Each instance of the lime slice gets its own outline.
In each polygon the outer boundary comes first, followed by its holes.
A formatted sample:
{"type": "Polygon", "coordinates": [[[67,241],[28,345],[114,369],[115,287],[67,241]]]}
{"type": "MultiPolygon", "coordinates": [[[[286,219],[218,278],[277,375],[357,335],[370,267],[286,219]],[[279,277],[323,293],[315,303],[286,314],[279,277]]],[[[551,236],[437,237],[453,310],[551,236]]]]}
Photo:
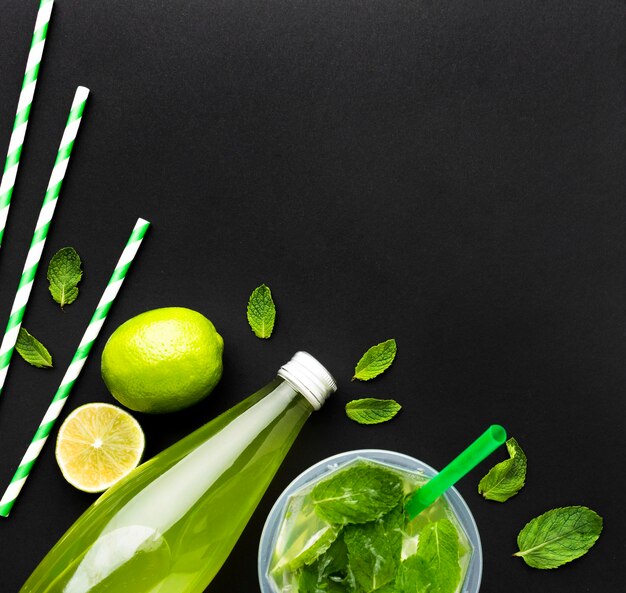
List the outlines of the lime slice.
{"type": "Polygon", "coordinates": [[[145,437],[139,424],[130,414],[115,406],[103,403],[90,403],[77,408],[64,421],[59,431],[56,446],[56,460],[65,479],[79,490],[92,493],[101,492],[114,485],[137,466],[141,458],[145,444],[145,437]]]}

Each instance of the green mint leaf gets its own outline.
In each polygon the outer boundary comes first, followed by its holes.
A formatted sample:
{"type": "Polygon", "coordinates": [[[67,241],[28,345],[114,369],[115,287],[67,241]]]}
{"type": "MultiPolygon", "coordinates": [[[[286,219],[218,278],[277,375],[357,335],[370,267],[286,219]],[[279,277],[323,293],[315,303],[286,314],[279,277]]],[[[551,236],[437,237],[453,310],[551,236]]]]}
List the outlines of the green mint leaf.
{"type": "Polygon", "coordinates": [[[342,536],[335,538],[335,540],[324,554],[320,558],[318,562],[320,569],[324,575],[335,578],[336,580],[345,579],[348,573],[348,555],[346,545],[342,536]]]}
{"type": "Polygon", "coordinates": [[[329,548],[314,564],[305,566],[300,569],[298,579],[299,593],[347,593],[352,590],[348,580],[349,571],[347,549],[342,537],[338,537],[329,548]]]}
{"type": "Polygon", "coordinates": [[[347,524],[365,523],[379,518],[396,506],[403,497],[403,486],[401,478],[395,473],[384,468],[367,462],[360,462],[348,468],[335,473],[315,486],[311,493],[311,498],[318,516],[329,523],[342,525],[347,524]]]}
{"type": "Polygon", "coordinates": [[[349,593],[350,590],[342,583],[320,575],[315,566],[311,567],[307,566],[300,571],[298,578],[298,593],[349,593]]]}
{"type": "Polygon", "coordinates": [[[65,247],[58,251],[51,260],[48,267],[47,276],[49,283],[49,290],[53,298],[62,308],[66,305],[74,302],[78,295],[78,290],[77,285],[80,281],[82,277],[81,259],[76,251],[70,247],[65,247]]]}
{"type": "Polygon", "coordinates": [[[398,412],[402,406],[392,399],[365,398],[350,401],[346,404],[345,408],[347,416],[352,420],[361,424],[369,425],[382,423],[391,420],[398,412]]]}
{"type": "Polygon", "coordinates": [[[49,352],[44,345],[28,332],[25,328],[21,327],[18,336],[15,348],[22,358],[28,363],[38,368],[49,368],[53,367],[52,358],[49,352]]]}
{"type": "Polygon", "coordinates": [[[603,524],[602,518],[589,508],[582,506],[570,506],[551,510],[533,519],[522,529],[517,538],[519,551],[513,555],[522,557],[529,566],[541,569],[550,569],[558,567],[583,555],[592,547],[600,535],[603,524]]]}
{"type": "Polygon", "coordinates": [[[396,587],[394,583],[389,583],[377,589],[375,593],[403,593],[403,591],[397,588],[396,587]]]}
{"type": "Polygon", "coordinates": [[[424,559],[413,554],[401,562],[394,585],[401,591],[405,593],[428,593],[429,589],[429,576],[430,570],[424,559]]]}
{"type": "Polygon", "coordinates": [[[276,309],[272,297],[270,288],[263,283],[253,291],[249,299],[247,310],[247,317],[250,326],[255,335],[259,338],[268,339],[271,335],[274,327],[276,315],[276,309]]]}
{"type": "Polygon", "coordinates": [[[331,524],[319,517],[312,503],[303,504],[301,497],[295,497],[289,501],[286,511],[286,516],[292,519],[286,519],[281,528],[278,537],[278,543],[272,557],[271,574],[279,575],[287,569],[291,572],[296,572],[300,567],[311,564],[327,551],[340,534],[341,526],[331,524]],[[295,516],[299,519],[294,521],[295,516]]]}
{"type": "Polygon", "coordinates": [[[394,581],[400,562],[402,543],[402,527],[404,520],[403,504],[399,504],[382,518],[364,524],[346,526],[344,530],[344,540],[346,544],[351,569],[358,585],[367,593],[374,591],[385,585],[394,581]]]}
{"type": "Polygon", "coordinates": [[[356,365],[354,375],[352,380],[358,379],[364,381],[371,380],[387,370],[392,363],[396,355],[397,347],[394,339],[389,339],[370,348],[362,357],[356,365]]]}
{"type": "Polygon", "coordinates": [[[299,568],[305,565],[310,565],[329,549],[340,533],[341,527],[334,525],[328,525],[325,529],[319,530],[306,544],[305,548],[298,553],[289,563],[289,569],[294,572],[299,568]]]}
{"type": "Polygon", "coordinates": [[[417,552],[402,562],[396,580],[396,587],[401,591],[408,593],[454,593],[459,585],[461,570],[459,559],[459,541],[456,529],[449,519],[444,518],[426,525],[421,532],[417,552]]]}
{"type": "Polygon", "coordinates": [[[526,476],[527,464],[527,458],[519,445],[515,439],[511,438],[506,443],[510,458],[494,466],[481,480],[478,486],[478,491],[486,499],[500,502],[504,502],[519,492],[524,485],[526,476]]]}

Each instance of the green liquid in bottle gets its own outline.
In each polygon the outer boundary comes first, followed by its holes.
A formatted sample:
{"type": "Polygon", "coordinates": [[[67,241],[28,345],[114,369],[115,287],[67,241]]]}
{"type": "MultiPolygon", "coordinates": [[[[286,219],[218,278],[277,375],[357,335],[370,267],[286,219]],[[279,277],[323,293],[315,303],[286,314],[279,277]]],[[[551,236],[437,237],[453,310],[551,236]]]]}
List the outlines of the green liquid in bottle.
{"type": "MultiPolygon", "coordinates": [[[[304,423],[314,408],[309,398],[302,395],[293,381],[278,378],[263,389],[142,465],[96,501],[68,531],[44,559],[21,589],[20,593],[197,593],[204,591],[228,556],[304,423]]],[[[321,401],[334,389],[332,378],[313,358],[307,355],[331,379],[321,401]]]]}

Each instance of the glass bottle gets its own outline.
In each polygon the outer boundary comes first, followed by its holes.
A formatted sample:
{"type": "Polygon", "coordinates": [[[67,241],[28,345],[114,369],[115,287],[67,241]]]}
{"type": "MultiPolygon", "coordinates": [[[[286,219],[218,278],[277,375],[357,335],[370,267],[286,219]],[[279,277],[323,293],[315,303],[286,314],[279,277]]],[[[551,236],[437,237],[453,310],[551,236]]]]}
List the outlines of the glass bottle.
{"type": "Polygon", "coordinates": [[[202,593],[227,558],[269,484],[310,413],[318,409],[337,387],[333,377],[315,358],[304,352],[299,352],[282,367],[274,380],[251,396],[143,464],[98,499],[74,524],[51,550],[22,587],[20,593],[202,593]]]}

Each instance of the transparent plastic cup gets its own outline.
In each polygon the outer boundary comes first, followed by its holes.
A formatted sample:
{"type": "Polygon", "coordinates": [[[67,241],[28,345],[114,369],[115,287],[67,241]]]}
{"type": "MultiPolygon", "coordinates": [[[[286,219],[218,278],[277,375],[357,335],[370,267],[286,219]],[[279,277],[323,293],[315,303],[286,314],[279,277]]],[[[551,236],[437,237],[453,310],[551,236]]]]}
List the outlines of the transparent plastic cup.
{"type": "MultiPolygon", "coordinates": [[[[394,451],[372,449],[363,449],[341,453],[325,459],[310,467],[297,477],[283,492],[279,497],[270,512],[264,526],[260,541],[258,560],[258,570],[261,593],[281,593],[268,575],[272,554],[275,547],[279,529],[283,521],[289,497],[306,486],[320,480],[326,475],[357,459],[371,460],[396,469],[422,473],[429,478],[437,473],[432,467],[417,459],[394,451]]],[[[483,563],[480,536],[474,519],[466,503],[455,488],[450,488],[444,496],[472,546],[472,552],[467,572],[459,593],[479,593],[483,563]]]]}

